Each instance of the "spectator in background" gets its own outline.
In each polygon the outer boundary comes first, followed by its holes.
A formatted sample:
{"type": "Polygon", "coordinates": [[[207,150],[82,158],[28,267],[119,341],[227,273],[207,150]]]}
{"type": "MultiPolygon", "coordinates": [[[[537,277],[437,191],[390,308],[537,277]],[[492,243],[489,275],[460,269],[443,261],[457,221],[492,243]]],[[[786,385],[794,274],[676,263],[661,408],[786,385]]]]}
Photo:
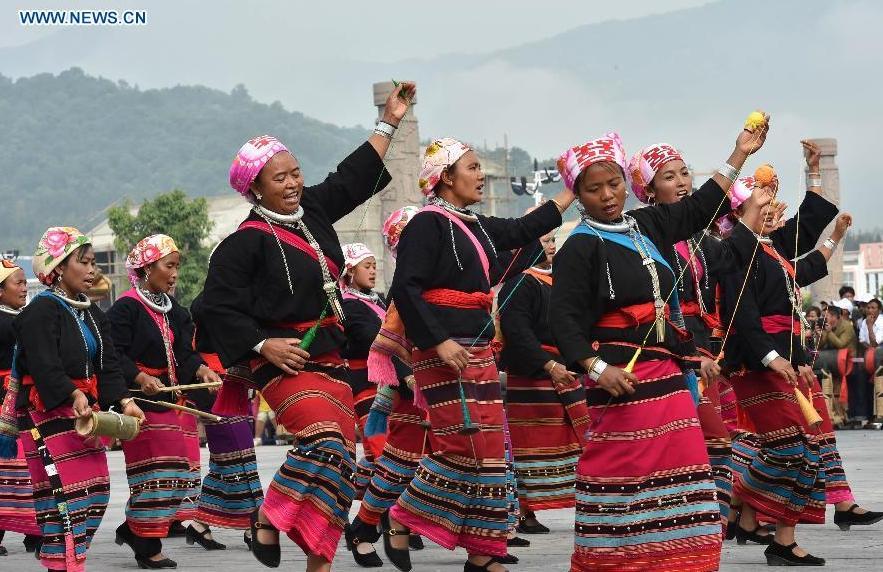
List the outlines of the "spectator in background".
{"type": "Polygon", "coordinates": [[[855,290],[850,286],[844,285],[839,289],[838,294],[841,299],[848,299],[851,303],[855,297],[855,290]]]}
{"type": "Polygon", "coordinates": [[[819,307],[813,306],[804,312],[809,328],[807,332],[805,341],[807,349],[814,351],[817,347],[817,340],[821,334],[822,322],[822,311],[819,307]]]}
{"type": "Polygon", "coordinates": [[[826,319],[820,341],[819,349],[849,349],[856,350],[856,334],[852,324],[848,318],[853,310],[852,303],[846,298],[828,304],[826,315],[826,319]]]}
{"type": "Polygon", "coordinates": [[[883,320],[878,319],[880,315],[881,307],[883,307],[880,300],[873,298],[867,304],[865,318],[860,322],[859,337],[859,342],[865,347],[877,347],[883,339],[883,320]]]}
{"type": "Polygon", "coordinates": [[[822,313],[819,318],[824,318],[824,315],[828,308],[828,303],[825,301],[820,301],[819,306],[820,309],[822,313]]]}

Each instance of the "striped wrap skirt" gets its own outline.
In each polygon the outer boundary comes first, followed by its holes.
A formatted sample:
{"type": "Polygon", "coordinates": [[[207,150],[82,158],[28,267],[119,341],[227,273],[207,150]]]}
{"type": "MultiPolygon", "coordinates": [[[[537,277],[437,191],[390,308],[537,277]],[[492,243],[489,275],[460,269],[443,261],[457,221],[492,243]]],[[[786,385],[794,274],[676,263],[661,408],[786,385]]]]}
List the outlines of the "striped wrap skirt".
{"type": "Polygon", "coordinates": [[[0,459],[0,531],[7,531],[30,535],[41,535],[40,528],[37,523],[33,497],[33,489],[21,438],[17,445],[18,449],[16,457],[11,459],[0,459]]]}
{"type": "Polygon", "coordinates": [[[575,545],[571,570],[578,572],[597,570],[709,571],[718,569],[722,542],[720,516],[713,475],[694,403],[679,365],[672,360],[650,360],[637,363],[633,372],[638,379],[634,394],[612,399],[609,393],[589,382],[587,397],[592,424],[587,443],[577,467],[575,545]]]}
{"type": "Polygon", "coordinates": [[[431,427],[429,436],[431,452],[422,459],[411,483],[390,510],[390,515],[405,526],[449,550],[462,546],[470,554],[500,556],[506,555],[506,540],[509,515],[503,425],[503,405],[498,373],[490,346],[470,348],[471,357],[468,365],[460,375],[441,361],[434,350],[418,350],[413,352],[412,361],[417,388],[424,396],[429,407],[428,416],[431,427]],[[468,414],[468,424],[464,420],[464,409],[468,414]]]}
{"type": "Polygon", "coordinates": [[[272,525],[289,536],[306,553],[332,560],[344,528],[354,496],[355,450],[355,428],[352,389],[347,382],[347,370],[337,354],[314,357],[298,375],[276,377],[263,388],[262,395],[276,414],[276,421],[294,436],[296,444],[270,483],[261,510],[272,525]]]}

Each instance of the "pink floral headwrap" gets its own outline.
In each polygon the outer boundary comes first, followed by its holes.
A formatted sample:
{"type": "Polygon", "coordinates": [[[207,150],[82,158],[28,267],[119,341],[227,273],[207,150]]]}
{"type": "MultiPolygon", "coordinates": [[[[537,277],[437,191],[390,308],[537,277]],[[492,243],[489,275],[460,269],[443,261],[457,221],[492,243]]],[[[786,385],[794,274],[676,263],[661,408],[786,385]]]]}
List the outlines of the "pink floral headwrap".
{"type": "Polygon", "coordinates": [[[365,260],[369,258],[375,257],[374,253],[363,243],[351,243],[343,245],[343,251],[345,263],[345,267],[347,271],[353,268],[365,260]]]}
{"type": "Polygon", "coordinates": [[[251,139],[245,143],[239,150],[230,167],[229,176],[230,186],[250,202],[254,202],[255,198],[250,189],[251,185],[257,177],[264,165],[276,154],[282,152],[290,152],[281,141],[270,135],[265,135],[251,139]]]}
{"type": "Polygon", "coordinates": [[[627,166],[627,160],[620,136],[616,133],[610,132],[599,138],[569,149],[560,156],[557,162],[558,170],[562,177],[566,187],[570,190],[575,192],[574,186],[580,173],[593,164],[606,161],[615,163],[621,167],[627,184],[629,176],[627,166]]]}
{"type": "MultiPolygon", "coordinates": [[[[748,176],[736,180],[731,186],[729,192],[731,208],[734,211],[746,201],[752,194],[755,183],[754,177],[748,176]]],[[[738,219],[734,212],[720,217],[717,221],[722,237],[728,237],[735,223],[738,219]]]]}
{"type": "Polygon", "coordinates": [[[125,265],[130,282],[136,288],[139,280],[136,270],[147,266],[157,261],[174,252],[179,252],[177,245],[171,237],[163,234],[156,234],[147,237],[138,242],[126,258],[125,265]]]}
{"type": "Polygon", "coordinates": [[[397,248],[402,231],[408,222],[419,212],[419,208],[410,205],[401,208],[391,213],[382,226],[382,233],[386,246],[393,258],[396,257],[397,248]]]}
{"type": "Polygon", "coordinates": [[[678,150],[666,143],[657,143],[644,148],[633,156],[628,165],[628,171],[632,180],[632,189],[638,199],[644,203],[648,203],[649,198],[647,188],[655,176],[666,163],[675,160],[684,160],[678,150]]]}
{"type": "Polygon", "coordinates": [[[431,195],[440,178],[443,171],[452,165],[467,152],[472,149],[454,138],[441,138],[435,140],[426,148],[418,181],[418,185],[422,193],[427,196],[431,195]]]}
{"type": "Polygon", "coordinates": [[[51,285],[55,277],[53,272],[60,263],[81,246],[88,244],[92,241],[74,227],[51,227],[45,231],[38,244],[33,259],[33,269],[38,279],[45,285],[51,285]]]}

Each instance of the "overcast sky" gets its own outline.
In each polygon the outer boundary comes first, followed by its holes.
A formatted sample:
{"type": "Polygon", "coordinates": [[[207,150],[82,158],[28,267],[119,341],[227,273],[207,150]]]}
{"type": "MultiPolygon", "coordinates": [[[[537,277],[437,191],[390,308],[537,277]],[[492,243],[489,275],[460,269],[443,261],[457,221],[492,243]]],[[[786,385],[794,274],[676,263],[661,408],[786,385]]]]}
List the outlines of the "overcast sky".
{"type": "MultiPolygon", "coordinates": [[[[580,25],[614,19],[624,19],[706,4],[710,0],[620,0],[603,2],[594,0],[447,0],[443,3],[397,0],[370,1],[358,0],[286,0],[286,4],[299,5],[298,18],[285,23],[292,31],[292,51],[310,46],[335,56],[389,62],[412,57],[417,53],[429,57],[447,53],[474,53],[505,48],[548,37],[580,25]]],[[[147,11],[149,25],[160,25],[176,18],[184,18],[196,25],[201,10],[224,10],[232,0],[177,0],[29,2],[22,0],[4,0],[0,9],[0,47],[23,44],[44,35],[56,32],[57,28],[20,26],[17,12],[22,8],[142,9],[147,11]]],[[[273,18],[275,0],[238,0],[237,4],[252,4],[255,18],[273,18]]],[[[231,36],[230,41],[235,42],[235,28],[218,32],[231,36]]]]}

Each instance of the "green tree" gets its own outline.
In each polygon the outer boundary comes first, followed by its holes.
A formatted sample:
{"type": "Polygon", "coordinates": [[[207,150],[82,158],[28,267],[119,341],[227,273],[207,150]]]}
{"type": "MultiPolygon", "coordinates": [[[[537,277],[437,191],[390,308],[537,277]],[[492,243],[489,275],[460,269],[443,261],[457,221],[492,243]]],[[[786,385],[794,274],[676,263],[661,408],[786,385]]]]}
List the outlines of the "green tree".
{"type": "Polygon", "coordinates": [[[110,208],[108,212],[109,225],[115,236],[115,248],[124,258],[138,241],[149,235],[161,233],[172,236],[181,252],[181,266],[179,270],[176,297],[183,305],[188,305],[202,288],[205,279],[210,249],[204,244],[213,224],[208,215],[208,204],[205,198],[190,199],[183,191],[176,189],[171,192],[160,194],[142,204],[135,215],[131,214],[131,205],[128,200],[121,205],[110,208]]]}

